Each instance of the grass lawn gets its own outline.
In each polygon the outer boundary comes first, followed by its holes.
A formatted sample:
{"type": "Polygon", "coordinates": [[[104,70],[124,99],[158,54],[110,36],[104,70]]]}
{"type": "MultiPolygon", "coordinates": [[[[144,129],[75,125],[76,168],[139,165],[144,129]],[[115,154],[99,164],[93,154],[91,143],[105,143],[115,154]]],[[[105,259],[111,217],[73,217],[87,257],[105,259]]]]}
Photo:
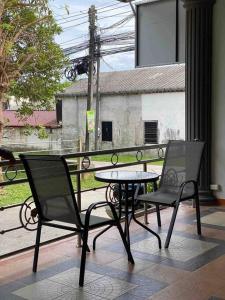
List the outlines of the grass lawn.
{"type": "MultiPolygon", "coordinates": [[[[25,184],[19,184],[7,186],[0,190],[0,207],[2,207],[15,204],[23,203],[31,194],[31,192],[28,183],[23,183],[25,184]]],[[[95,180],[94,178],[94,174],[89,173],[89,174],[84,177],[81,181],[81,184],[82,190],[91,188],[104,186],[105,184],[95,180]]],[[[136,161],[136,160],[135,156],[131,155],[122,155],[120,156],[119,157],[119,163],[125,163],[132,162],[136,161]]],[[[111,155],[106,155],[102,156],[93,156],[92,159],[94,161],[98,161],[107,162],[111,161],[111,155]]],[[[76,189],[76,177],[72,175],[72,180],[75,191],[76,189]]],[[[151,163],[151,165],[162,165],[164,161],[159,161],[151,163]]],[[[17,178],[16,176],[17,179],[22,178],[24,178],[24,173],[18,173],[17,178]]],[[[149,157],[143,157],[143,159],[149,159],[149,157]]]]}
{"type": "MultiPolygon", "coordinates": [[[[24,184],[19,184],[7,186],[3,188],[0,192],[0,207],[5,206],[7,206],[15,204],[23,203],[31,194],[30,188],[28,183],[22,183],[24,184]]],[[[96,187],[104,186],[105,184],[95,180],[94,178],[94,174],[89,173],[87,177],[86,175],[85,178],[81,180],[81,186],[83,190],[91,188],[96,187]]],[[[74,188],[75,191],[76,189],[76,177],[72,175],[72,180],[74,188]]],[[[22,175],[18,175],[17,179],[22,178],[22,175]]]]}
{"type": "MultiPolygon", "coordinates": [[[[126,163],[135,162],[137,161],[135,156],[133,155],[118,155],[118,163],[126,163]]],[[[101,155],[97,156],[93,156],[92,159],[94,161],[106,162],[110,162],[111,160],[112,155],[101,155]]],[[[158,165],[162,166],[163,164],[163,160],[159,160],[161,161],[158,161],[150,163],[152,165],[158,165]]],[[[142,160],[152,159],[148,156],[143,156],[142,160]]],[[[156,157],[152,157],[153,160],[156,157]]]]}

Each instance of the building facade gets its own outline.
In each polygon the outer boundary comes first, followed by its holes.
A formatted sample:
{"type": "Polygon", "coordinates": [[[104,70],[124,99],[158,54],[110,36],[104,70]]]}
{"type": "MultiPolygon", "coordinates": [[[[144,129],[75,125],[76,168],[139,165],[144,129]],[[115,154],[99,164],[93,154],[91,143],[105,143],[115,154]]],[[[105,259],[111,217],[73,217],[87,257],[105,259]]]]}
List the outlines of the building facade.
{"type": "MultiPolygon", "coordinates": [[[[100,76],[100,96],[98,134],[98,149],[105,149],[134,146],[146,144],[152,144],[163,143],[171,139],[185,139],[185,102],[184,79],[184,64],[167,66],[146,68],[127,71],[103,73],[100,76]]],[[[62,134],[64,140],[71,139],[78,140],[80,137],[84,142],[85,136],[86,120],[87,80],[83,80],[76,82],[63,93],[56,97],[62,101],[62,134]]],[[[93,150],[94,140],[94,134],[91,134],[91,147],[93,150]]],[[[92,106],[93,111],[96,106],[95,97],[92,106]]]]}

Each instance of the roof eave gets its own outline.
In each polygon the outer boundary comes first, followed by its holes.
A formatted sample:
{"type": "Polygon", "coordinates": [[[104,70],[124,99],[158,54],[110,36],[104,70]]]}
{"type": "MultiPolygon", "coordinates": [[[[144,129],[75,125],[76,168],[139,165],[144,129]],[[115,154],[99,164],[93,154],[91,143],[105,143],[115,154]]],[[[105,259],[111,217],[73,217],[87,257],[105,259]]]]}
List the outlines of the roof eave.
{"type": "MultiPolygon", "coordinates": [[[[101,93],[101,96],[107,95],[105,96],[122,95],[128,95],[147,94],[164,93],[168,92],[172,93],[173,92],[185,92],[185,87],[180,87],[182,88],[175,88],[177,89],[172,88],[154,89],[149,90],[131,91],[124,91],[110,92],[112,91],[101,93]]],[[[60,93],[62,94],[57,94],[56,97],[57,99],[64,98],[68,98],[83,97],[87,97],[87,93],[60,93]]],[[[94,95],[95,97],[95,94],[94,95]]]]}

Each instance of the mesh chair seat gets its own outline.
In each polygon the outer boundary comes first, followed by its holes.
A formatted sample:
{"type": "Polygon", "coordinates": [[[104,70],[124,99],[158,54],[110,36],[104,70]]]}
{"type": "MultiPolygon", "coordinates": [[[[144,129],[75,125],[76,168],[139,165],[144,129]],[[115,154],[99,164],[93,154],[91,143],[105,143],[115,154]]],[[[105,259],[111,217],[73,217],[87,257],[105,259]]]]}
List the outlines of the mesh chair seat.
{"type": "MultiPolygon", "coordinates": [[[[90,227],[101,224],[108,223],[110,219],[109,218],[107,218],[91,215],[90,218],[89,225],[90,227]]],[[[85,214],[80,214],[81,221],[84,225],[85,221],[85,214]]],[[[112,217],[111,219],[113,219],[113,215],[112,217]]]]}
{"type": "MultiPolygon", "coordinates": [[[[166,205],[173,206],[178,199],[178,193],[174,192],[157,190],[158,191],[146,194],[141,195],[137,197],[137,200],[145,202],[153,203],[157,203],[160,205],[166,205]]],[[[178,200],[182,201],[192,198],[193,194],[194,193],[183,193],[181,199],[178,200]]]]}
{"type": "MultiPolygon", "coordinates": [[[[54,216],[54,218],[50,218],[52,217],[49,215],[49,219],[45,221],[52,221],[52,220],[60,222],[67,223],[75,225],[75,220],[72,214],[66,214],[62,215],[62,213],[59,218],[58,218],[54,216]]],[[[108,218],[101,217],[97,216],[91,215],[89,221],[89,227],[90,227],[101,224],[108,223],[110,219],[108,218]]],[[[80,213],[82,214],[80,214],[81,223],[84,225],[85,223],[85,214],[80,213]]],[[[113,219],[112,213],[111,215],[111,219],[113,219]]]]}

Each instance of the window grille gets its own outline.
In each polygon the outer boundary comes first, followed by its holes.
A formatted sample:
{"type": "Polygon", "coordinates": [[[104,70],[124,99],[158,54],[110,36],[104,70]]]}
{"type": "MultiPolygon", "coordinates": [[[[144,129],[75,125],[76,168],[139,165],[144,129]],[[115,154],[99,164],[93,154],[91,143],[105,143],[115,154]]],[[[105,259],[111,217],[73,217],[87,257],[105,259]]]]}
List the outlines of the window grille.
{"type": "Polygon", "coordinates": [[[158,142],[158,121],[149,121],[144,123],[144,143],[147,144],[157,144],[158,142]]]}

